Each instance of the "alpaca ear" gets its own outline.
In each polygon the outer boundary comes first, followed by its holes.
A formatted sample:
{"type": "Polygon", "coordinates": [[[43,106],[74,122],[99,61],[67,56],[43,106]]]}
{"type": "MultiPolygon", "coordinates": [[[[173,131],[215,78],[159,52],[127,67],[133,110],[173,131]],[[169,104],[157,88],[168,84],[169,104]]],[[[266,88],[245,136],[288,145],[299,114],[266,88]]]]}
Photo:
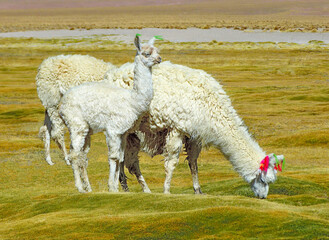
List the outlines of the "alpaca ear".
{"type": "Polygon", "coordinates": [[[277,155],[278,160],[282,161],[284,159],[284,155],[277,155]]]}
{"type": "Polygon", "coordinates": [[[284,155],[277,155],[278,161],[280,162],[281,166],[281,171],[283,171],[285,167],[285,160],[284,155]]]}
{"type": "Polygon", "coordinates": [[[157,35],[155,36],[149,40],[148,44],[150,45],[154,45],[155,40],[163,40],[162,36],[157,35]]]}
{"type": "Polygon", "coordinates": [[[140,53],[141,49],[141,45],[139,36],[141,36],[141,34],[136,34],[134,41],[134,43],[136,47],[138,53],[140,53]]]}
{"type": "Polygon", "coordinates": [[[282,155],[276,155],[273,153],[272,153],[268,155],[270,159],[270,162],[277,163],[278,161],[282,161],[284,160],[284,156],[282,155]]]}
{"type": "Polygon", "coordinates": [[[283,155],[276,155],[272,153],[272,154],[267,155],[269,156],[271,165],[273,165],[275,170],[282,171],[285,167],[285,159],[283,155]]]}
{"type": "Polygon", "coordinates": [[[152,38],[148,41],[148,45],[154,45],[155,38],[154,37],[152,38]]]}

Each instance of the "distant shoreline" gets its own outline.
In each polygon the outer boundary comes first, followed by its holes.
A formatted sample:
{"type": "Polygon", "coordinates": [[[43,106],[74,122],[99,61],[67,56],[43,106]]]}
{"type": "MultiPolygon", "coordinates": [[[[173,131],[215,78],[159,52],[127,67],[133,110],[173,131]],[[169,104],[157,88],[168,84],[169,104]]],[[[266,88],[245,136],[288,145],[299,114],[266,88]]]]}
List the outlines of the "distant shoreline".
{"type": "Polygon", "coordinates": [[[308,42],[313,40],[318,41],[322,41],[325,43],[329,43],[329,32],[320,33],[298,32],[281,32],[277,31],[271,32],[257,31],[245,31],[223,28],[219,28],[201,29],[197,28],[179,29],[143,28],[145,29],[109,29],[73,30],[51,30],[33,31],[0,33],[0,38],[34,38],[41,39],[64,38],[78,38],[98,36],[100,35],[107,36],[109,40],[112,40],[118,42],[130,43],[135,34],[138,33],[142,34],[144,38],[148,39],[155,35],[162,35],[164,39],[173,42],[210,42],[214,40],[218,42],[282,42],[302,44],[307,44],[308,42]]]}

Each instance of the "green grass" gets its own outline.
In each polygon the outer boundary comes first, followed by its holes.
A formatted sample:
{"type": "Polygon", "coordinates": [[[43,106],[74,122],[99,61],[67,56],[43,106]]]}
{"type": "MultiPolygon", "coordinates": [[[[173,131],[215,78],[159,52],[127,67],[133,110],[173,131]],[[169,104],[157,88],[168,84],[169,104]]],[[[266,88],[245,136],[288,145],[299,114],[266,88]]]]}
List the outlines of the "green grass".
{"type": "Polygon", "coordinates": [[[93,192],[88,194],[79,194],[74,185],[72,170],[64,163],[62,154],[53,142],[51,152],[55,165],[50,167],[44,160],[43,144],[37,136],[44,117],[44,110],[37,96],[34,78],[39,64],[47,57],[65,53],[89,54],[118,65],[134,59],[133,45],[106,45],[106,41],[94,46],[88,39],[80,39],[77,45],[68,45],[76,40],[0,39],[0,150],[0,239],[246,239],[326,239],[329,235],[329,184],[328,158],[329,154],[328,127],[329,112],[328,101],[328,47],[314,43],[310,45],[279,44],[222,43],[189,43],[173,44],[166,42],[160,44],[163,59],[205,70],[221,81],[234,106],[260,144],[266,151],[286,155],[286,169],[270,187],[268,199],[262,200],[254,198],[249,186],[238,175],[217,149],[209,148],[202,151],[199,160],[199,174],[201,187],[205,195],[199,196],[194,195],[190,173],[183,153],[172,181],[172,195],[162,195],[164,176],[162,157],[158,156],[152,158],[140,152],[142,173],[154,194],[143,194],[134,176],[128,175],[128,182],[131,193],[109,194],[107,188],[108,167],[105,137],[101,134],[93,135],[88,170],[93,192]]]}

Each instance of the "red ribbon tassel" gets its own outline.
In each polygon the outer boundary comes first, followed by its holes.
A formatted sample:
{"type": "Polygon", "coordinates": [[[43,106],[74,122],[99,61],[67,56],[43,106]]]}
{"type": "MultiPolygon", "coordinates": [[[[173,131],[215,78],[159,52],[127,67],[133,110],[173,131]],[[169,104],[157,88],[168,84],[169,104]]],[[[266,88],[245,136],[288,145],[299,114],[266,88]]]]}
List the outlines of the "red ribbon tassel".
{"type": "Polygon", "coordinates": [[[261,161],[260,165],[260,168],[258,168],[262,171],[265,171],[267,174],[267,172],[269,165],[269,156],[267,156],[261,161]]]}
{"type": "Polygon", "coordinates": [[[282,172],[282,162],[279,164],[275,164],[274,169],[278,171],[282,172]]]}

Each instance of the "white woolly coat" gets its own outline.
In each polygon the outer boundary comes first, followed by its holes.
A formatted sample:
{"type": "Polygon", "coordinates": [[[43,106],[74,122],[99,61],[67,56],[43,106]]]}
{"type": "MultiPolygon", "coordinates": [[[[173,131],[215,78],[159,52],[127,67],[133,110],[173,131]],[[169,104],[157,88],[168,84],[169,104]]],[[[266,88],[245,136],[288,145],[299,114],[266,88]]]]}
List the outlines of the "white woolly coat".
{"type": "Polygon", "coordinates": [[[39,67],[36,79],[37,90],[39,98],[46,109],[56,106],[59,104],[61,98],[67,90],[73,86],[81,85],[79,84],[86,82],[100,81],[104,79],[104,73],[116,67],[110,63],[107,63],[102,60],[86,55],[57,55],[59,56],[50,57],[44,60],[39,67]]]}
{"type": "MultiPolygon", "coordinates": [[[[164,62],[153,68],[152,76],[153,80],[154,96],[150,106],[150,114],[149,121],[151,129],[158,131],[166,128],[170,130],[174,129],[187,136],[199,139],[205,144],[212,144],[218,147],[223,153],[232,163],[235,169],[249,182],[253,179],[259,166],[259,162],[265,157],[265,153],[248,133],[247,129],[232,106],[229,98],[226,94],[222,87],[213,77],[202,70],[198,70],[168,62],[164,62]]],[[[121,87],[128,88],[132,86],[133,72],[133,63],[128,63],[115,70],[105,74],[105,81],[112,81],[121,87]]]]}

